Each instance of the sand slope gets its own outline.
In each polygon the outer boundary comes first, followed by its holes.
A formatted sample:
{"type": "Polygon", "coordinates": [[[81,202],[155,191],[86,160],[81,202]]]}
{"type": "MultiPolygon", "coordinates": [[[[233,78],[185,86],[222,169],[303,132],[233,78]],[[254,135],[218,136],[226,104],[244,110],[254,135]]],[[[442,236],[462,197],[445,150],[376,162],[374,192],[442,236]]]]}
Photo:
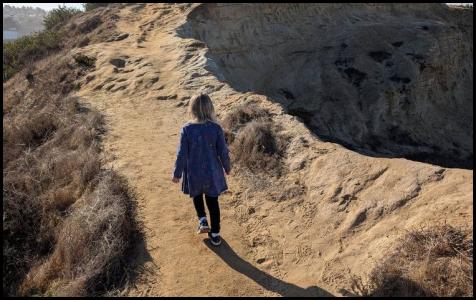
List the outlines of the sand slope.
{"type": "Polygon", "coordinates": [[[397,158],[393,159],[365,156],[349,150],[337,144],[321,141],[295,117],[285,114],[281,106],[261,94],[237,92],[208,67],[213,64],[202,41],[181,37],[176,31],[187,22],[187,16],[198,4],[147,4],[122,8],[117,31],[130,34],[122,40],[92,45],[73,50],[97,58],[94,76],[84,81],[78,94],[84,102],[97,108],[106,115],[108,130],[103,140],[106,156],[111,166],[127,177],[139,198],[141,218],[146,230],[146,251],[138,251],[135,260],[146,267],[135,286],[126,291],[129,295],[178,296],[234,295],[261,296],[275,295],[292,296],[342,295],[349,288],[350,274],[365,275],[375,263],[391,250],[395,239],[407,229],[426,223],[430,224],[446,220],[455,226],[472,227],[472,170],[452,169],[397,158]],[[261,189],[250,185],[246,173],[229,176],[230,192],[221,198],[223,245],[216,250],[204,242],[205,236],[195,235],[196,217],[190,199],[179,191],[179,185],[172,184],[171,177],[180,126],[186,121],[185,106],[187,99],[199,90],[210,93],[221,116],[238,104],[253,101],[274,114],[273,121],[283,126],[282,134],[290,137],[284,163],[289,171],[279,179],[256,178],[261,189]]]}

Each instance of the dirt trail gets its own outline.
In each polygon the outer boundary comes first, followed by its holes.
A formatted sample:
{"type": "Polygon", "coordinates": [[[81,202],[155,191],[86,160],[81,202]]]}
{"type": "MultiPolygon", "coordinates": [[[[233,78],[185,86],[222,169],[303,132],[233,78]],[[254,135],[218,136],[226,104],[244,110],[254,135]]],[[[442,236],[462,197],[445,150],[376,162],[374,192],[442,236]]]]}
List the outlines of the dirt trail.
{"type": "MultiPolygon", "coordinates": [[[[106,116],[107,132],[102,142],[105,152],[110,158],[110,165],[126,177],[138,195],[139,213],[146,230],[144,247],[138,247],[136,260],[150,271],[142,273],[135,286],[126,292],[131,296],[145,295],[154,296],[230,296],[237,295],[256,296],[291,295],[316,296],[327,294],[318,287],[298,286],[281,280],[276,276],[260,270],[253,261],[246,258],[251,256],[242,235],[243,231],[237,221],[232,218],[231,206],[227,204],[228,195],[221,197],[223,243],[218,249],[211,246],[204,235],[195,234],[197,219],[190,199],[180,191],[180,186],[170,182],[180,126],[187,120],[183,109],[176,107],[177,101],[161,101],[140,94],[128,93],[129,81],[124,93],[115,93],[106,91],[96,92],[92,86],[82,89],[79,94],[85,102],[98,109],[106,116]]],[[[127,40],[93,45],[86,50],[108,58],[117,55],[124,55],[144,61],[148,71],[158,75],[161,88],[155,92],[164,95],[174,95],[181,92],[174,90],[175,82],[181,77],[174,70],[174,50],[176,37],[166,28],[154,31],[154,26],[173,26],[182,20],[184,14],[171,8],[163,10],[143,9],[139,17],[131,11],[123,10],[118,26],[119,30],[131,34],[127,40]]],[[[96,77],[109,75],[100,68],[101,57],[98,57],[99,66],[96,77]]],[[[123,74],[132,78],[135,73],[123,74]]]]}

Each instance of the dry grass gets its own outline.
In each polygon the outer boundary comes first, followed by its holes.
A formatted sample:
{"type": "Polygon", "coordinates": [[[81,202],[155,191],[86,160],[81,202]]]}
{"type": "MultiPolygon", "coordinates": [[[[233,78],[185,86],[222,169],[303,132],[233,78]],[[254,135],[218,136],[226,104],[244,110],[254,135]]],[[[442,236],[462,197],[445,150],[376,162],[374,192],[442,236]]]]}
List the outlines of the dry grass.
{"type": "Polygon", "coordinates": [[[74,203],[68,216],[63,222],[57,234],[56,242],[53,252],[47,259],[36,266],[30,271],[20,287],[20,295],[45,294],[50,288],[53,281],[57,287],[52,294],[59,296],[84,296],[93,295],[115,288],[126,280],[128,274],[124,270],[126,263],[124,256],[129,247],[129,241],[133,240],[134,226],[135,222],[130,213],[132,209],[126,182],[111,171],[105,171],[95,177],[97,184],[93,191],[89,191],[74,203]]]}
{"type": "Polygon", "coordinates": [[[359,279],[354,280],[353,291],[364,296],[435,296],[440,297],[473,296],[473,243],[471,233],[445,224],[424,229],[413,230],[400,239],[399,244],[395,252],[373,270],[370,275],[369,283],[365,284],[359,279]]]}
{"type": "Polygon", "coordinates": [[[244,126],[237,135],[231,146],[231,150],[233,157],[233,161],[255,172],[267,172],[268,175],[280,175],[282,167],[281,158],[283,154],[284,145],[280,137],[278,136],[276,127],[272,122],[252,121],[244,126]]]}
{"type": "Polygon", "coordinates": [[[245,103],[236,107],[231,111],[225,115],[221,123],[223,127],[227,143],[231,144],[234,140],[239,130],[243,128],[246,124],[254,120],[264,120],[262,121],[270,120],[270,115],[267,111],[260,108],[254,103],[245,103]]]}
{"type": "Polygon", "coordinates": [[[4,85],[3,150],[3,205],[4,217],[3,228],[4,274],[3,287],[4,295],[93,295],[121,286],[129,275],[124,258],[134,241],[134,237],[140,238],[141,234],[135,221],[135,206],[126,182],[116,174],[103,168],[100,156],[100,136],[103,131],[103,119],[101,115],[80,105],[79,99],[68,96],[79,79],[86,74],[80,67],[75,68],[70,64],[71,58],[63,54],[49,59],[36,69],[29,70],[34,79],[33,83],[26,83],[24,73],[17,74],[4,85]]]}
{"type": "Polygon", "coordinates": [[[282,159],[285,153],[286,147],[286,140],[280,133],[280,128],[272,121],[271,114],[267,111],[261,108],[258,104],[252,102],[248,102],[237,106],[225,115],[221,121],[227,142],[230,146],[231,157],[234,167],[235,173],[244,180],[251,190],[256,190],[263,186],[269,186],[273,180],[279,178],[282,174],[284,170],[284,164],[282,159]]]}
{"type": "Polygon", "coordinates": [[[238,165],[246,168],[250,171],[254,172],[275,170],[276,175],[280,173],[281,167],[280,159],[284,152],[284,141],[278,133],[279,129],[273,122],[269,112],[259,107],[257,104],[248,102],[237,106],[233,110],[226,114],[221,122],[225,134],[225,138],[230,147],[234,162],[238,163],[238,165]]]}

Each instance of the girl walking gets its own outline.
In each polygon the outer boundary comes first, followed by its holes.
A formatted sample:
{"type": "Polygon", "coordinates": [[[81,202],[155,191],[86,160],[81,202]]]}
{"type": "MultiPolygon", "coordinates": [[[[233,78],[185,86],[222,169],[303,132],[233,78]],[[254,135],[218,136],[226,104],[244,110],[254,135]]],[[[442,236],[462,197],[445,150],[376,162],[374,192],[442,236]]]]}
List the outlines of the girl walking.
{"type": "Polygon", "coordinates": [[[178,147],[174,172],[172,181],[177,184],[182,177],[182,191],[192,197],[195,209],[199,219],[198,234],[207,232],[213,245],[217,246],[221,244],[220,234],[220,213],[218,199],[219,195],[227,189],[224,172],[229,175],[231,169],[229,155],[222,128],[216,122],[213,103],[208,95],[200,94],[191,98],[189,105],[189,110],[192,120],[184,124],[180,132],[180,143],[178,147]],[[211,231],[206,216],[203,199],[203,194],[209,211],[211,223],[211,231]]]}

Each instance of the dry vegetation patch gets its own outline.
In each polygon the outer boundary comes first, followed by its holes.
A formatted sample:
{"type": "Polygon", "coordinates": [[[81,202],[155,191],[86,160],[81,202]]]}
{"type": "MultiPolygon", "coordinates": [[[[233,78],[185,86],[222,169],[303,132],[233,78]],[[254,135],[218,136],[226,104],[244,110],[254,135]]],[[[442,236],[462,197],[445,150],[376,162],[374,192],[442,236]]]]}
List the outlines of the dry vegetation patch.
{"type": "Polygon", "coordinates": [[[82,106],[77,98],[69,96],[77,81],[87,73],[83,68],[71,64],[71,58],[63,53],[50,59],[39,66],[40,72],[33,68],[27,72],[18,73],[4,85],[3,112],[3,209],[4,213],[3,230],[4,276],[3,285],[4,295],[95,295],[122,286],[130,275],[125,257],[136,239],[143,238],[135,219],[135,203],[126,181],[113,172],[104,168],[101,158],[100,137],[103,131],[103,117],[97,112],[82,106]],[[27,73],[34,79],[30,83],[25,78],[27,73]]]}
{"type": "Polygon", "coordinates": [[[269,176],[280,177],[284,169],[282,159],[285,153],[286,147],[286,140],[280,133],[280,129],[278,125],[274,123],[269,112],[259,107],[257,104],[249,102],[236,107],[223,117],[222,123],[224,130],[226,139],[230,147],[232,160],[240,168],[244,168],[243,173],[251,172],[255,174],[261,174],[265,173],[269,176]]]}
{"type": "Polygon", "coordinates": [[[239,130],[243,128],[246,124],[254,120],[270,121],[270,115],[267,111],[260,108],[257,104],[253,103],[245,103],[236,107],[225,115],[221,123],[224,129],[225,133],[225,138],[230,145],[234,140],[235,136],[237,135],[239,130]]]}
{"type": "Polygon", "coordinates": [[[398,246],[392,254],[380,264],[374,268],[370,275],[368,283],[364,284],[359,278],[354,279],[354,291],[363,296],[435,296],[439,297],[458,296],[473,296],[473,242],[471,233],[445,224],[432,227],[410,231],[400,239],[398,246]]]}
{"type": "Polygon", "coordinates": [[[282,139],[278,134],[276,125],[271,122],[253,121],[245,125],[242,130],[240,130],[231,146],[231,150],[233,157],[233,161],[255,172],[267,172],[268,175],[280,176],[282,172],[282,163],[281,159],[284,151],[284,145],[282,139]]]}

